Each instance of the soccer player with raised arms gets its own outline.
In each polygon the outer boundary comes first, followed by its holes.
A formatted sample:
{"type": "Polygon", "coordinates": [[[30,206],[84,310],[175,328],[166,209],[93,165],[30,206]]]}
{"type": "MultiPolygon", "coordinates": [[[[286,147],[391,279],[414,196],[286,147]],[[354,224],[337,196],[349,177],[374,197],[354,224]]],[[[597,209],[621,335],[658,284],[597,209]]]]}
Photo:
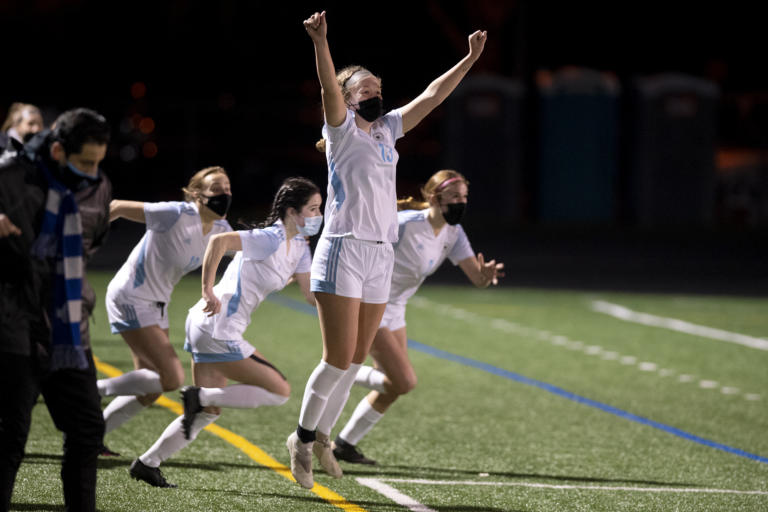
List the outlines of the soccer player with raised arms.
{"type": "Polygon", "coordinates": [[[478,31],[468,36],[469,52],[456,65],[433,81],[422,94],[403,107],[384,113],[381,80],[362,66],[344,68],[337,74],[328,46],[326,14],[323,10],[304,21],[304,26],[314,45],[325,120],[323,133],[329,180],[325,216],[325,226],[314,255],[311,276],[311,288],[316,298],[323,341],[323,357],[307,381],[297,428],[286,440],[293,475],[302,487],[313,487],[312,456],[314,451],[326,473],[338,478],[343,474],[331,451],[329,435],[347,399],[356,375],[368,352],[381,320],[388,297],[394,259],[393,243],[397,241],[396,168],[398,157],[394,142],[416,126],[452,92],[482,53],[486,40],[486,32],[478,31]]]}

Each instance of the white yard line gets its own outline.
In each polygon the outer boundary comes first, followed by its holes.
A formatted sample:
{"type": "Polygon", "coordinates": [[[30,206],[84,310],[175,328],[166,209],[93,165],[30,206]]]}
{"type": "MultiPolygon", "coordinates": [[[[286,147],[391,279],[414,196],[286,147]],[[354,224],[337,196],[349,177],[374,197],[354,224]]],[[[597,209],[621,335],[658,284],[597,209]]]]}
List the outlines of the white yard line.
{"type": "Polygon", "coordinates": [[[592,301],[592,309],[597,312],[606,314],[625,321],[637,323],[649,326],[664,328],[693,335],[741,345],[756,349],[768,351],[768,340],[751,336],[696,324],[673,318],[663,317],[631,310],[623,306],[603,301],[592,301]]]}
{"type": "Polygon", "coordinates": [[[409,509],[411,512],[436,512],[436,511],[420,503],[414,499],[388,485],[383,483],[381,479],[357,477],[356,481],[361,484],[374,490],[398,504],[409,509]]]}
{"type": "Polygon", "coordinates": [[[725,395],[732,396],[739,396],[750,401],[756,401],[761,399],[761,395],[754,393],[742,392],[735,387],[726,385],[722,385],[711,379],[696,379],[693,375],[681,374],[672,369],[663,367],[653,362],[641,360],[632,355],[623,355],[613,351],[606,350],[599,346],[571,339],[563,335],[521,325],[515,322],[500,318],[488,318],[466,310],[445,304],[437,303],[420,296],[413,296],[408,303],[413,306],[431,310],[449,317],[469,322],[479,323],[505,333],[519,336],[531,340],[548,342],[555,346],[583,353],[590,356],[597,356],[606,361],[615,361],[626,366],[632,366],[645,373],[656,373],[661,377],[669,377],[673,375],[678,375],[677,381],[681,383],[699,382],[700,388],[705,390],[718,389],[725,395]]]}
{"type": "Polygon", "coordinates": [[[499,482],[477,481],[456,481],[417,479],[375,478],[356,478],[358,482],[377,491],[413,511],[428,511],[433,510],[426,507],[415,500],[383,482],[412,484],[453,486],[460,485],[474,486],[519,487],[561,490],[619,491],[628,492],[657,493],[682,493],[715,494],[758,495],[768,496],[768,491],[686,487],[644,487],[622,486],[584,485],[548,484],[533,482],[499,482]],[[391,498],[396,494],[398,499],[391,498]],[[416,505],[405,505],[405,502],[416,505]],[[412,506],[425,508],[409,508],[412,506]]]}

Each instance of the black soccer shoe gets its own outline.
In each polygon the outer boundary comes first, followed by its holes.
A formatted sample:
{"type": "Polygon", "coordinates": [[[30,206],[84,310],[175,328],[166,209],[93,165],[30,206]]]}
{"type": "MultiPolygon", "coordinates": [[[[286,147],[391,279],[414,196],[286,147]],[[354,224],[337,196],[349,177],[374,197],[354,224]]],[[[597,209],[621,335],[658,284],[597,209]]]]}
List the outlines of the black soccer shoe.
{"type": "Polygon", "coordinates": [[[184,438],[188,440],[190,439],[190,431],[196,416],[203,408],[200,403],[199,395],[200,391],[200,388],[196,386],[186,386],[181,389],[181,397],[183,405],[183,414],[182,425],[184,438]]]}
{"type": "Polygon", "coordinates": [[[104,444],[103,443],[100,449],[99,455],[103,457],[119,457],[120,453],[113,451],[110,449],[104,444]]]}
{"type": "Polygon", "coordinates": [[[339,437],[338,436],[332,444],[334,457],[338,460],[356,464],[374,465],[378,464],[375,460],[365,457],[363,453],[356,448],[356,446],[348,443],[339,437]]]}
{"type": "Polygon", "coordinates": [[[132,463],[130,467],[130,474],[134,479],[143,481],[152,486],[163,488],[177,488],[178,486],[167,481],[159,468],[153,468],[145,465],[137,458],[132,463]]]}

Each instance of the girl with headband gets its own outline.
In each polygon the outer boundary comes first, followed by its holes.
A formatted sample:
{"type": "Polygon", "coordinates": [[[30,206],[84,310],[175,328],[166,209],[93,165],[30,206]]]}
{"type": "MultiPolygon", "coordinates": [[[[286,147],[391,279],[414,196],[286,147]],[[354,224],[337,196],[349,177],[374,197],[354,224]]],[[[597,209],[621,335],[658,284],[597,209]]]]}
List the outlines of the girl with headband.
{"type": "Polygon", "coordinates": [[[397,241],[397,218],[395,176],[398,157],[394,142],[416,126],[452,92],[482,53],[487,34],[479,30],[468,37],[469,51],[455,66],[433,81],[422,94],[403,107],[385,113],[381,93],[381,80],[363,67],[353,66],[336,73],[328,45],[326,15],[324,11],[304,20],[304,26],[314,45],[325,120],[323,132],[329,179],[324,229],[316,249],[311,272],[311,288],[316,298],[323,341],[323,357],[307,381],[297,428],[286,441],[291,461],[291,470],[298,483],[307,489],[313,487],[312,456],[314,452],[324,470],[336,478],[343,474],[331,451],[329,435],[346,401],[358,370],[366,357],[382,317],[388,297],[394,258],[392,243],[397,241]]]}
{"type": "Polygon", "coordinates": [[[426,278],[437,270],[446,258],[460,267],[474,285],[481,288],[496,284],[504,265],[493,260],[485,262],[482,253],[475,255],[460,222],[463,216],[468,196],[468,181],[459,173],[452,170],[441,170],[433,175],[422,189],[423,203],[409,198],[398,202],[399,239],[395,251],[395,261],[389,299],[371,349],[376,368],[364,366],[359,369],[355,383],[373,390],[358,405],[347,424],[333,442],[333,452],[336,459],[354,463],[375,464],[374,460],[365,457],[356,446],[365,435],[369,433],[396,399],[415,387],[417,378],[407,353],[407,339],[405,313],[408,299],[414,295],[426,278]]]}

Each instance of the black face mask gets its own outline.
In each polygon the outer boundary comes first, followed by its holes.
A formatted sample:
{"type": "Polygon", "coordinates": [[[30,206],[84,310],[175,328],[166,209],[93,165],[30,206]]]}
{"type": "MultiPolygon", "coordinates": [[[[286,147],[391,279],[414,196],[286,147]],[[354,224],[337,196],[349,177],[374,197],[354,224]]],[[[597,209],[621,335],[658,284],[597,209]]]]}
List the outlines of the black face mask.
{"type": "Polygon", "coordinates": [[[218,195],[212,196],[203,196],[208,198],[208,202],[205,204],[208,208],[221,217],[225,217],[231,204],[232,200],[232,196],[228,194],[223,193],[218,195]]]}
{"type": "Polygon", "coordinates": [[[464,215],[466,208],[466,203],[452,203],[443,205],[448,210],[442,212],[444,218],[449,225],[456,225],[460,223],[464,215]]]}
{"type": "Polygon", "coordinates": [[[368,122],[373,122],[384,114],[383,100],[380,97],[376,96],[360,102],[359,101],[357,112],[362,118],[368,122]]]}

